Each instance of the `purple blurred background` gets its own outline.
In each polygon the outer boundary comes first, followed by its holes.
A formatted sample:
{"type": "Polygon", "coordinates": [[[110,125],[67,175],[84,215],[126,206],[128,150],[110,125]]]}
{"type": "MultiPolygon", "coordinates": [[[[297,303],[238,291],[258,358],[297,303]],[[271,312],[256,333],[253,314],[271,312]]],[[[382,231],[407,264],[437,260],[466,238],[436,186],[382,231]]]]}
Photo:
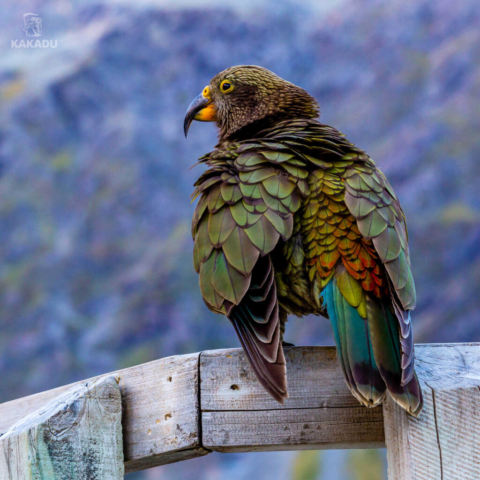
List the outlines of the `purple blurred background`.
{"type": "MultiPolygon", "coordinates": [[[[190,220],[193,208],[188,198],[202,167],[189,170],[197,158],[215,145],[216,133],[213,124],[193,124],[188,141],[183,137],[182,124],[186,107],[216,73],[234,64],[258,64],[307,89],[322,105],[322,121],[338,128],[374,158],[390,179],[403,205],[409,225],[413,267],[419,302],[413,316],[416,342],[464,342],[480,340],[480,166],[480,3],[471,1],[423,0],[337,0],[322,6],[312,0],[298,4],[288,1],[177,1],[174,6],[164,1],[64,0],[10,1],[3,3],[0,24],[0,372],[2,379],[0,402],[169,355],[240,345],[226,319],[211,314],[202,302],[191,258],[190,220]],[[56,41],[56,48],[14,48],[15,41],[26,40],[23,16],[35,12],[42,20],[41,40],[56,41]]],[[[126,476],[129,480],[152,479],[241,480],[255,477],[268,480],[374,480],[386,478],[384,451],[349,451],[216,455],[126,476]]],[[[328,321],[314,317],[289,320],[286,340],[299,345],[333,344],[328,321]]]]}

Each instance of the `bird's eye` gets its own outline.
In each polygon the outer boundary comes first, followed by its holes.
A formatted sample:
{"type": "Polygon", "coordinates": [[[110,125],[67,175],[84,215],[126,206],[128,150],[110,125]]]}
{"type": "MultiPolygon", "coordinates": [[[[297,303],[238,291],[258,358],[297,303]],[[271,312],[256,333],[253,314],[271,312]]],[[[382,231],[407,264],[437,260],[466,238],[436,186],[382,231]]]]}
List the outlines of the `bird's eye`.
{"type": "Polygon", "coordinates": [[[230,81],[226,80],[223,80],[220,85],[220,89],[222,93],[227,93],[233,90],[234,86],[233,85],[230,81]]]}

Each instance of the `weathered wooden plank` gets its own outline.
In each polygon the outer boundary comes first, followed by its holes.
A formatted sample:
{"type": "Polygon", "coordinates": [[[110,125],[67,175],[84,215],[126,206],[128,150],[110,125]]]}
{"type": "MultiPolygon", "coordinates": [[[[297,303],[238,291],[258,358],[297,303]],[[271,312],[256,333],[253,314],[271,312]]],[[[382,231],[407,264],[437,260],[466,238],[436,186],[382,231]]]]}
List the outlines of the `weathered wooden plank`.
{"type": "Polygon", "coordinates": [[[226,452],[314,449],[359,448],[376,448],[382,445],[383,425],[381,409],[367,409],[361,405],[338,412],[336,408],[296,409],[253,411],[203,412],[204,431],[203,442],[206,447],[215,451],[226,452]]]}
{"type": "Polygon", "coordinates": [[[288,375],[288,387],[289,397],[282,407],[262,388],[248,364],[242,349],[215,350],[202,352],[200,360],[200,371],[202,382],[201,411],[232,410],[257,410],[286,408],[288,409],[328,407],[356,407],[360,405],[347,388],[336,356],[335,347],[285,347],[288,375]]]}
{"type": "Polygon", "coordinates": [[[451,345],[416,345],[416,358],[417,372],[422,384],[425,400],[424,410],[418,419],[409,416],[390,400],[384,407],[385,431],[388,461],[389,480],[475,480],[480,476],[480,344],[453,344],[451,345]]]}
{"type": "MultiPolygon", "coordinates": [[[[332,347],[296,347],[286,349],[290,397],[282,407],[271,399],[258,383],[240,349],[221,350],[168,358],[116,372],[122,396],[125,464],[127,472],[204,455],[214,450],[227,452],[322,448],[363,448],[384,446],[382,410],[362,408],[346,387],[332,347]]],[[[475,479],[480,457],[478,450],[480,377],[480,345],[421,345],[416,347],[417,370],[425,391],[425,411],[419,419],[412,419],[390,402],[385,406],[386,430],[391,479],[407,480],[444,479],[475,479]]],[[[0,405],[0,432],[8,430],[14,423],[72,386],[68,386],[0,405]]]]}
{"type": "Polygon", "coordinates": [[[111,376],[75,386],[52,400],[43,407],[27,416],[0,437],[0,480],[121,480],[124,475],[124,465],[121,422],[122,410],[120,391],[115,378],[111,376]]]}
{"type": "MultiPolygon", "coordinates": [[[[122,370],[113,373],[118,379],[122,396],[124,451],[126,473],[204,455],[209,452],[201,447],[199,410],[198,406],[199,392],[198,363],[199,353],[170,357],[122,370]]],[[[52,398],[71,387],[67,386],[50,391],[44,392],[0,405],[0,433],[7,430],[14,423],[24,416],[42,406],[52,398]]]]}
{"type": "Polygon", "coordinates": [[[218,350],[202,352],[200,362],[203,445],[209,449],[223,452],[339,448],[376,448],[384,446],[384,432],[381,408],[366,409],[352,396],[345,384],[333,347],[294,347],[285,349],[287,364],[289,397],[283,406],[274,401],[258,383],[241,349],[218,350]]]}
{"type": "Polygon", "coordinates": [[[199,353],[194,354],[170,357],[119,372],[122,397],[125,413],[123,420],[124,435],[127,440],[125,448],[126,471],[129,472],[203,455],[209,452],[201,448],[199,408],[199,382],[198,369],[199,353]]]}

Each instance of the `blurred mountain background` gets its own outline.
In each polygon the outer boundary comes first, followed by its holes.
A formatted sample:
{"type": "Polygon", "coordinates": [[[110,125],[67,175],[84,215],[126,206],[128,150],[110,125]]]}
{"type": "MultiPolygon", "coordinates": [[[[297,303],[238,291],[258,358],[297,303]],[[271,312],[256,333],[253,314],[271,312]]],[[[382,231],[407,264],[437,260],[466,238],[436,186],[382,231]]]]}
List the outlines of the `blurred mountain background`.
{"type": "MultiPolygon", "coordinates": [[[[217,72],[235,64],[259,64],[308,90],[320,101],[323,122],[335,126],[374,158],[392,182],[408,218],[413,266],[419,301],[413,317],[416,342],[465,342],[480,341],[480,3],[467,0],[337,0],[324,5],[310,0],[298,4],[288,1],[177,1],[174,6],[162,0],[118,1],[12,0],[3,3],[0,24],[0,343],[1,402],[157,358],[208,349],[239,346],[234,331],[224,318],[211,314],[203,304],[191,258],[190,221],[194,206],[189,201],[192,185],[204,167],[190,168],[199,156],[213,148],[216,138],[214,125],[195,123],[185,141],[182,127],[185,108],[217,72]],[[34,11],[43,19],[43,39],[58,41],[57,48],[33,49],[11,48],[11,41],[25,39],[23,15],[34,11]]],[[[383,450],[214,455],[126,476],[129,480],[176,479],[375,480],[385,479],[385,458],[383,450]]],[[[315,317],[289,321],[286,340],[299,345],[333,344],[328,321],[315,317]]]]}

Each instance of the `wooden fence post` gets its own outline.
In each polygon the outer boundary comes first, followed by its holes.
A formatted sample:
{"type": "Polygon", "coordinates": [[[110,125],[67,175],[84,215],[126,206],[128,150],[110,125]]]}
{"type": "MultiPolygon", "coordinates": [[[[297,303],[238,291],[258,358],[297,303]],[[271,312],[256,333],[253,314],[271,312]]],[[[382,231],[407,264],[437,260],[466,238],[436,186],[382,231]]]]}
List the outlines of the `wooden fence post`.
{"type": "Polygon", "coordinates": [[[112,374],[0,404],[0,480],[115,480],[123,478],[124,470],[130,472],[205,455],[213,451],[230,452],[346,448],[378,448],[386,445],[389,465],[389,480],[480,480],[480,345],[476,344],[416,345],[416,367],[425,395],[425,409],[417,420],[388,400],[383,408],[367,409],[358,403],[347,388],[333,347],[286,347],[289,398],[283,406],[276,403],[259,384],[241,349],[217,350],[167,358],[125,369],[112,374]]]}
{"type": "Polygon", "coordinates": [[[385,439],[387,450],[389,480],[475,480],[480,478],[480,346],[471,344],[443,345],[416,345],[416,369],[423,388],[425,404],[423,411],[418,419],[411,417],[390,400],[384,406],[385,439]]]}
{"type": "Polygon", "coordinates": [[[0,480],[119,480],[124,478],[124,467],[121,419],[122,415],[121,396],[115,377],[109,376],[78,385],[58,396],[14,425],[0,437],[0,480]]]}

